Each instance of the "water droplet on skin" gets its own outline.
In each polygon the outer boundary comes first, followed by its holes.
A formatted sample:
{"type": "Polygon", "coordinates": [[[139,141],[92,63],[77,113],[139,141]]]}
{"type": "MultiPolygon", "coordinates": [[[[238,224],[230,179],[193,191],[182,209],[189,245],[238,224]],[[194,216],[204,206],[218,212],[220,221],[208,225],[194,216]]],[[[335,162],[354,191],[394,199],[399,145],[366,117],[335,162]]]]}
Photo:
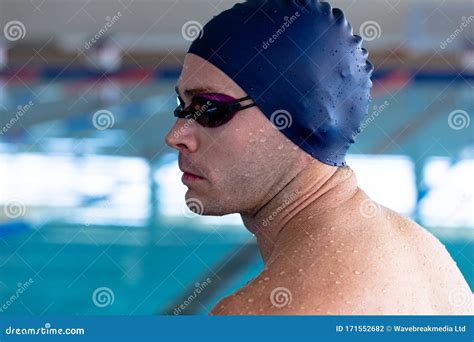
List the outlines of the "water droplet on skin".
{"type": "Polygon", "coordinates": [[[270,277],[266,277],[262,280],[267,281],[271,280],[270,279],[270,277]]]}
{"type": "Polygon", "coordinates": [[[331,232],[332,231],[335,230],[335,227],[330,227],[331,232]]]}
{"type": "Polygon", "coordinates": [[[355,269],[354,274],[358,275],[359,273],[360,275],[360,271],[356,270],[355,269]]]}
{"type": "Polygon", "coordinates": [[[358,250],[357,249],[353,249],[352,253],[353,252],[354,253],[358,253],[358,250]]]}
{"type": "Polygon", "coordinates": [[[303,269],[300,268],[298,271],[299,272],[303,272],[303,269]]]}
{"type": "Polygon", "coordinates": [[[338,280],[336,280],[335,282],[336,284],[340,284],[342,283],[338,280]]]}
{"type": "Polygon", "coordinates": [[[308,219],[312,219],[314,217],[311,215],[306,218],[308,219]]]}
{"type": "Polygon", "coordinates": [[[248,301],[249,303],[253,303],[254,301],[254,299],[253,298],[249,298],[248,301]]]}
{"type": "Polygon", "coordinates": [[[344,243],[342,242],[341,241],[340,246],[344,246],[344,243]]]}
{"type": "Polygon", "coordinates": [[[330,243],[334,243],[334,240],[330,240],[330,243]]]}
{"type": "Polygon", "coordinates": [[[334,275],[334,272],[330,271],[329,274],[334,275]]]}
{"type": "Polygon", "coordinates": [[[284,275],[286,273],[283,271],[279,273],[281,274],[279,275],[284,275]]]}

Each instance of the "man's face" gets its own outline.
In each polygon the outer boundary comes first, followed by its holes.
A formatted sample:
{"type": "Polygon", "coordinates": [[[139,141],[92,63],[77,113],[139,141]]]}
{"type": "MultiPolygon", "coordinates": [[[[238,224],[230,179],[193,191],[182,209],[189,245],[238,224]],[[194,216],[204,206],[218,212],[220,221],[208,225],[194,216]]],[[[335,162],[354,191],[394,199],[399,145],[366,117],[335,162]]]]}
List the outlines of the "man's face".
{"type": "MultiPolygon", "coordinates": [[[[231,213],[243,213],[255,211],[281,189],[296,173],[303,164],[311,160],[308,155],[298,148],[271,124],[257,106],[239,111],[229,122],[221,126],[212,128],[201,127],[197,122],[179,118],[166,137],[166,143],[179,151],[179,165],[181,170],[203,177],[198,179],[185,178],[183,182],[187,185],[186,202],[191,203],[196,200],[203,204],[198,211],[204,215],[223,215],[231,213]]],[[[225,94],[237,99],[248,96],[236,83],[220,70],[197,55],[187,54],[177,86],[181,97],[187,107],[191,102],[192,96],[186,93],[195,89],[208,89],[208,91],[199,91],[193,95],[205,92],[211,92],[225,94]]],[[[242,106],[252,102],[244,101],[242,106]]]]}

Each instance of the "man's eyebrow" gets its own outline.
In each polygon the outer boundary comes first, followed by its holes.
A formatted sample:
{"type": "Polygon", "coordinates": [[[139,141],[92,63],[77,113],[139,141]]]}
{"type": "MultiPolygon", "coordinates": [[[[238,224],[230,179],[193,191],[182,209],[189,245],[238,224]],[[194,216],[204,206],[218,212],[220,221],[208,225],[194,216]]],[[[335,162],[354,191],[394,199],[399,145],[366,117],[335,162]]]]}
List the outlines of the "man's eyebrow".
{"type": "MultiPolygon", "coordinates": [[[[215,89],[214,89],[211,87],[197,87],[199,88],[185,89],[183,92],[186,97],[190,98],[198,94],[209,93],[220,93],[215,89]]],[[[180,92],[178,86],[177,87],[176,85],[175,90],[178,95],[180,95],[180,92]]]]}

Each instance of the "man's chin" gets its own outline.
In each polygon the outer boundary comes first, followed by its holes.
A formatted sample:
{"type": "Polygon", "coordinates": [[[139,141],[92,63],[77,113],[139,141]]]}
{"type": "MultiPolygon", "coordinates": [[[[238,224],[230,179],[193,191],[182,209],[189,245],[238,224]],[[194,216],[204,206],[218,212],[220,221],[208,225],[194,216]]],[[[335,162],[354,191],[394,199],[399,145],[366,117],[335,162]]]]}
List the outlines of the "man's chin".
{"type": "Polygon", "coordinates": [[[193,212],[197,215],[204,216],[221,216],[233,213],[235,213],[227,209],[222,206],[218,200],[214,199],[205,198],[201,196],[197,196],[192,192],[188,190],[185,197],[186,204],[189,210],[193,212]]]}

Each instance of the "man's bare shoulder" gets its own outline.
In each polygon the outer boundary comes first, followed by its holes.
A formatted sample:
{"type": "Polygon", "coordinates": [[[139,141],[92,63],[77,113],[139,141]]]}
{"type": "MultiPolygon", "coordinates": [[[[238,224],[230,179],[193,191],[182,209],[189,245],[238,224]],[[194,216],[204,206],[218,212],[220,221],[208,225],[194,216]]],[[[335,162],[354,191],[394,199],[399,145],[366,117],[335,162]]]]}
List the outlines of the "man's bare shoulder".
{"type": "Polygon", "coordinates": [[[344,232],[338,234],[338,229],[331,226],[319,228],[320,235],[311,233],[299,235],[295,242],[282,249],[262,273],[237,292],[218,303],[210,314],[231,315],[319,315],[335,314],[339,315],[356,314],[453,314],[472,313],[472,309],[469,305],[472,295],[468,286],[447,252],[439,241],[416,223],[388,209],[380,207],[382,219],[377,220],[377,226],[373,227],[369,221],[362,229],[357,229],[357,222],[354,227],[346,226],[344,232]],[[468,303],[453,303],[453,293],[462,293],[467,299],[468,303]]]}

